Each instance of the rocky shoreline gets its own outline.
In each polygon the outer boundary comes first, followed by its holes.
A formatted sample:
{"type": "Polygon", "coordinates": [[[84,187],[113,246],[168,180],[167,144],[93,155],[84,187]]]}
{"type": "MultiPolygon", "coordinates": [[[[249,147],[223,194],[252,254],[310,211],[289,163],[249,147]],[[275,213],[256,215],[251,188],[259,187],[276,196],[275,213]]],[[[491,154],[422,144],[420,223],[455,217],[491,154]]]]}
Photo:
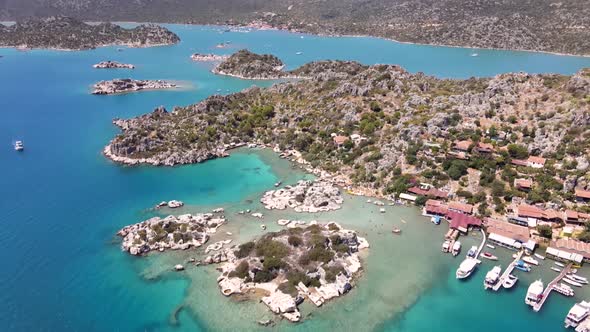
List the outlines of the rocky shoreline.
{"type": "Polygon", "coordinates": [[[135,66],[131,64],[126,64],[114,61],[113,61],[107,60],[109,61],[102,61],[94,65],[93,64],[93,68],[98,69],[135,69],[135,66]]]}
{"type": "Polygon", "coordinates": [[[229,296],[236,294],[246,294],[257,291],[265,294],[260,300],[274,313],[294,322],[300,321],[301,315],[297,306],[307,299],[319,307],[329,300],[347,294],[353,287],[362,267],[358,252],[369,247],[368,242],[353,231],[344,229],[334,221],[327,224],[314,223],[306,227],[296,227],[273,233],[269,233],[255,241],[242,244],[235,251],[226,250],[225,256],[226,262],[218,268],[222,273],[217,279],[222,295],[229,296]]]}
{"type": "Polygon", "coordinates": [[[117,79],[106,81],[97,82],[93,87],[92,94],[99,95],[107,95],[141,91],[146,90],[169,89],[178,88],[177,84],[162,80],[137,80],[127,78],[123,79],[117,79]]]}
{"type": "Polygon", "coordinates": [[[284,65],[282,61],[273,55],[265,54],[261,55],[253,53],[244,49],[233,54],[224,60],[211,70],[212,72],[219,75],[223,75],[246,79],[279,79],[287,74],[283,71],[284,65]]]}
{"type": "Polygon", "coordinates": [[[343,202],[343,198],[338,188],[332,183],[326,180],[306,181],[301,180],[295,186],[286,186],[281,189],[268,191],[263,196],[260,201],[268,210],[277,209],[282,210],[287,208],[291,208],[298,212],[311,212],[309,213],[323,212],[340,209],[343,202]]]}
{"type": "Polygon", "coordinates": [[[202,214],[194,215],[186,214],[178,216],[169,216],[165,218],[155,217],[139,223],[127,226],[117,232],[117,235],[123,238],[121,248],[125,251],[132,255],[143,255],[155,250],[162,252],[168,249],[175,250],[184,250],[194,247],[199,247],[208,241],[209,235],[216,232],[218,228],[226,222],[224,217],[211,214],[202,214]]]}

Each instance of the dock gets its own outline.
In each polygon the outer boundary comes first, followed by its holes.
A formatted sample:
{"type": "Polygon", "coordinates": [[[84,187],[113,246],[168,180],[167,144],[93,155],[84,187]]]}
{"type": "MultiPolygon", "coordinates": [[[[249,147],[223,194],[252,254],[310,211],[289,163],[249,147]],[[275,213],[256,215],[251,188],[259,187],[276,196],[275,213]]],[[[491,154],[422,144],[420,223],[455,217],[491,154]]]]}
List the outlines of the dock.
{"type": "Polygon", "coordinates": [[[569,263],[560,273],[557,277],[550,282],[547,287],[543,292],[541,301],[536,304],[533,306],[533,310],[536,312],[540,311],[543,305],[549,296],[552,291],[554,290],[554,286],[564,278],[570,270],[572,266],[572,263],[569,263]]]}
{"type": "Polygon", "coordinates": [[[509,265],[500,277],[498,281],[492,288],[494,291],[498,291],[502,285],[504,280],[507,279],[510,274],[511,274],[518,262],[521,258],[523,254],[522,250],[518,252],[516,257],[509,265]]]}
{"type": "Polygon", "coordinates": [[[484,247],[487,239],[485,231],[482,229],[480,229],[480,231],[482,234],[482,236],[483,238],[481,243],[474,258],[477,259],[478,259],[480,254],[484,247]]]}

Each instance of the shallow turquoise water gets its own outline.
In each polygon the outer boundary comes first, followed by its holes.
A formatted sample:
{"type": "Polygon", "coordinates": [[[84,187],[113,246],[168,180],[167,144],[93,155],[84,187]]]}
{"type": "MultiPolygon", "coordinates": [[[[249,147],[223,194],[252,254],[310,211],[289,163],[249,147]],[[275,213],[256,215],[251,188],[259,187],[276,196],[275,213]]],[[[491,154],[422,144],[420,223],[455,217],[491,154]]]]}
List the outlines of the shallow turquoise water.
{"type": "MultiPolygon", "coordinates": [[[[0,225],[0,263],[0,326],[9,331],[135,331],[219,329],[224,313],[209,313],[205,300],[220,304],[231,303],[214,290],[200,296],[192,280],[211,280],[216,275],[207,270],[184,274],[149,273],[167,268],[166,258],[135,259],[121,252],[114,234],[120,227],[152,216],[148,208],[161,200],[180,199],[196,209],[220,205],[236,209],[248,205],[279,179],[294,180],[302,175],[264,154],[238,152],[231,157],[196,165],[172,168],[120,167],[101,157],[100,150],[117,132],[110,122],[114,117],[131,117],[145,113],[160,105],[168,107],[192,103],[217,92],[233,92],[251,86],[253,82],[211,75],[208,65],[190,62],[191,52],[230,52],[243,47],[276,54],[292,68],[308,61],[331,58],[360,60],[365,63],[397,63],[408,69],[446,77],[485,76],[513,70],[571,73],[584,66],[590,66],[590,58],[570,57],[533,53],[478,50],[480,57],[470,57],[471,50],[400,44],[372,38],[331,38],[272,31],[221,34],[212,27],[172,26],[183,38],[181,45],[146,49],[126,49],[122,52],[107,48],[84,52],[18,51],[0,48],[0,72],[0,225]],[[126,76],[135,78],[172,79],[190,83],[183,91],[158,91],[115,96],[91,96],[87,87],[99,80],[126,76]],[[90,65],[106,59],[130,62],[138,67],[133,72],[92,70],[90,65]],[[24,139],[27,151],[17,154],[10,145],[14,139],[24,139]],[[179,305],[188,304],[191,309],[180,310],[177,325],[171,324],[171,314],[179,305]],[[232,41],[232,48],[220,50],[213,45],[226,40],[232,41]]],[[[395,256],[400,267],[422,268],[423,277],[412,280],[409,274],[394,274],[402,284],[414,286],[408,293],[398,289],[372,289],[368,280],[390,285],[386,279],[393,270],[391,262],[381,262],[384,250],[407,250],[402,246],[412,246],[411,237],[396,245],[377,234],[381,229],[373,225],[366,206],[356,202],[350,210],[334,213],[324,218],[338,218],[368,234],[376,243],[369,255],[367,277],[357,292],[322,309],[304,324],[287,327],[304,330],[344,328],[368,312],[364,309],[357,311],[356,306],[378,303],[382,310],[371,309],[371,325],[378,329],[397,331],[423,331],[439,325],[445,330],[462,331],[478,326],[486,332],[511,327],[533,331],[554,331],[560,328],[562,320],[572,301],[555,296],[541,314],[532,314],[522,303],[522,287],[512,294],[485,294],[480,286],[484,268],[469,283],[460,285],[452,278],[457,262],[436,253],[442,231],[429,225],[411,226],[431,242],[427,251],[416,250],[417,257],[395,256]],[[417,261],[413,266],[403,260],[417,261]]],[[[250,226],[246,221],[236,220],[230,228],[238,230],[243,237],[260,233],[258,225],[250,226]]],[[[265,308],[241,309],[245,304],[234,304],[226,310],[244,310],[244,315],[263,312],[265,308]]],[[[411,215],[419,222],[413,211],[392,211],[392,215],[411,215]]],[[[390,223],[389,215],[378,217],[390,223]]],[[[270,82],[254,82],[265,86],[270,82]]]]}

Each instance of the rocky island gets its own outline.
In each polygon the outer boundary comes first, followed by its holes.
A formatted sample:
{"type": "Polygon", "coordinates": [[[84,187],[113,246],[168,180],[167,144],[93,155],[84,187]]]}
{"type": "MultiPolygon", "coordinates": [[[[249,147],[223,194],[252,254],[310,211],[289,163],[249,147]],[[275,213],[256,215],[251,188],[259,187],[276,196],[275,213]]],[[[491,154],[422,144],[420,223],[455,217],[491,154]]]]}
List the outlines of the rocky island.
{"type": "Polygon", "coordinates": [[[277,79],[286,75],[282,70],[284,66],[283,62],[275,56],[267,54],[262,55],[256,54],[244,49],[237,52],[225,59],[212,70],[215,74],[224,75],[247,79],[277,79]]]}
{"type": "Polygon", "coordinates": [[[266,192],[261,199],[261,203],[268,209],[281,209],[292,208],[297,212],[321,212],[339,209],[343,203],[343,199],[339,189],[331,183],[323,180],[315,181],[302,181],[293,186],[285,186],[285,188],[266,192]]]}
{"type": "Polygon", "coordinates": [[[211,233],[215,233],[217,229],[227,221],[222,217],[211,214],[203,214],[193,215],[187,214],[176,217],[171,215],[165,218],[155,217],[139,223],[127,226],[120,230],[117,235],[123,238],[122,245],[122,250],[134,255],[142,255],[154,250],[163,251],[168,249],[175,250],[184,250],[193,247],[199,247],[207,242],[211,233]]]}
{"type": "Polygon", "coordinates": [[[93,65],[93,68],[98,69],[134,69],[135,67],[134,65],[121,63],[114,61],[109,61],[102,61],[97,64],[93,65]]]}
{"type": "Polygon", "coordinates": [[[297,306],[307,298],[318,307],[325,302],[348,293],[353,287],[361,269],[361,261],[357,252],[369,247],[368,242],[353,231],[344,229],[336,223],[332,222],[327,224],[314,224],[307,227],[297,227],[266,234],[258,240],[241,244],[236,250],[227,252],[227,261],[219,268],[222,272],[217,280],[221,291],[226,297],[235,294],[249,295],[263,292],[262,302],[274,313],[294,322],[302,318],[297,306]]]}
{"type": "Polygon", "coordinates": [[[125,78],[127,79],[117,79],[106,81],[97,82],[93,87],[92,94],[99,95],[106,95],[124,93],[146,90],[167,89],[177,88],[177,84],[161,80],[136,80],[125,78]]]}
{"type": "Polygon", "coordinates": [[[97,47],[115,45],[134,47],[146,47],[177,44],[180,40],[177,35],[165,28],[154,24],[140,25],[131,29],[126,29],[114,24],[106,23],[91,25],[69,17],[58,16],[41,19],[32,19],[20,21],[13,25],[7,26],[0,24],[0,47],[39,48],[65,50],[79,50],[92,49],[97,47]]]}
{"type": "Polygon", "coordinates": [[[194,61],[199,62],[220,62],[225,60],[229,57],[225,55],[207,54],[206,54],[195,53],[191,55],[191,59],[194,61]]]}

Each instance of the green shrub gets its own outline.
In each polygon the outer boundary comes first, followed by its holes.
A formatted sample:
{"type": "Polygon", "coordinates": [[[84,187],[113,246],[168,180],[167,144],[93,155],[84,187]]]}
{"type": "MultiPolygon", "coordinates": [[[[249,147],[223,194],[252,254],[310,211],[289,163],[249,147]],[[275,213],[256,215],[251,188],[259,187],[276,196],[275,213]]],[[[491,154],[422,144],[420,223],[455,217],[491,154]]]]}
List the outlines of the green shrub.
{"type": "Polygon", "coordinates": [[[303,244],[303,240],[298,236],[294,235],[290,235],[288,238],[288,243],[293,246],[296,247],[297,247],[303,244]]]}
{"type": "Polygon", "coordinates": [[[255,243],[253,242],[249,242],[239,245],[238,249],[235,253],[236,257],[239,258],[244,258],[248,256],[254,248],[255,247],[255,243]]]}
{"type": "Polygon", "coordinates": [[[229,273],[229,277],[237,277],[243,279],[247,277],[248,275],[249,270],[249,266],[248,262],[244,260],[237,266],[235,270],[229,273]]]}

